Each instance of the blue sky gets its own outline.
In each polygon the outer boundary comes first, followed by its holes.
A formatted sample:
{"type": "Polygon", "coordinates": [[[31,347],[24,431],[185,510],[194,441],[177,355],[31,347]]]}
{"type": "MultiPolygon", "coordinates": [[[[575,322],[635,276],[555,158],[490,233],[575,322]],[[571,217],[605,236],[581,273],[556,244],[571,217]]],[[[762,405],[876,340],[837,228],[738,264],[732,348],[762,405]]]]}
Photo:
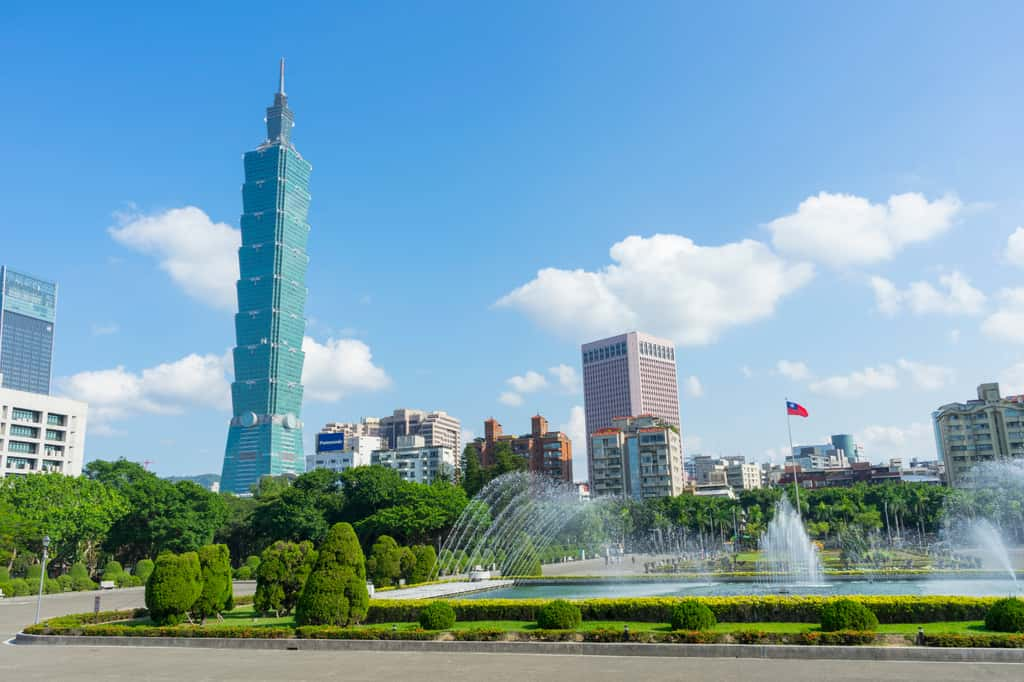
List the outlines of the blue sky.
{"type": "Polygon", "coordinates": [[[287,89],[297,122],[292,139],[313,166],[308,306],[311,368],[303,416],[309,439],[322,422],[385,414],[400,406],[448,410],[479,435],[483,419],[494,415],[511,431],[525,431],[535,410],[580,438],[582,400],[569,367],[579,372],[578,343],[631,327],[672,337],[678,344],[684,436],[689,450],[765,458],[786,444],[783,396],[805,403],[812,417],[793,426],[796,441],[813,442],[839,431],[856,433],[872,459],[934,455],[929,412],[940,404],[970,397],[980,381],[995,380],[1024,393],[1024,268],[1024,226],[1020,5],[1012,3],[856,3],[733,4],[725,10],[684,3],[281,3],[246,2],[152,8],[136,5],[12,7],[0,31],[7,59],[1,262],[60,282],[54,390],[91,400],[87,458],[150,459],[159,474],[219,472],[229,413],[225,354],[233,344],[231,282],[242,177],[241,154],[261,142],[280,55],[288,58],[287,89]]]}

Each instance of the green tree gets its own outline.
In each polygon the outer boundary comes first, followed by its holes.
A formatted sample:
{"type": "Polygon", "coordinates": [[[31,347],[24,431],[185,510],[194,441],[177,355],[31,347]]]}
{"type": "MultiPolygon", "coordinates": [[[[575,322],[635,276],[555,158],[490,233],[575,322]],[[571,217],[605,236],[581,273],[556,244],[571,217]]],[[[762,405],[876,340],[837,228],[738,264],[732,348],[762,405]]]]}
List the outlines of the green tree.
{"type": "Polygon", "coordinates": [[[373,581],[375,585],[388,586],[396,583],[401,574],[401,560],[402,554],[401,549],[393,538],[387,535],[381,535],[373,545],[369,557],[366,562],[366,571],[369,578],[373,581]]]}
{"type": "Polygon", "coordinates": [[[405,483],[391,499],[391,504],[358,522],[356,528],[361,537],[368,539],[388,534],[402,544],[431,543],[446,535],[469,503],[463,488],[441,481],[436,481],[430,484],[405,483]]]}
{"type": "Polygon", "coordinates": [[[167,552],[159,556],[155,564],[154,570],[146,584],[145,603],[153,622],[159,625],[176,625],[184,619],[202,592],[202,572],[197,552],[188,552],[180,555],[167,552]]]}
{"type": "Polygon", "coordinates": [[[223,620],[221,614],[233,600],[233,592],[230,554],[226,545],[218,544],[201,547],[198,554],[202,575],[202,591],[190,609],[193,615],[201,619],[201,624],[205,624],[207,617],[216,615],[219,620],[223,620]]]}
{"type": "Polygon", "coordinates": [[[480,464],[478,449],[469,443],[464,449],[463,454],[463,464],[461,478],[461,486],[465,490],[467,497],[472,498],[486,484],[484,472],[480,464]]]}
{"type": "Polygon", "coordinates": [[[296,608],[296,622],[300,625],[336,625],[343,626],[360,622],[366,615],[369,599],[365,581],[366,577],[365,559],[357,537],[351,524],[339,523],[332,527],[320,549],[314,569],[306,583],[296,608]]]}
{"type": "Polygon", "coordinates": [[[353,523],[369,517],[379,510],[392,506],[402,490],[413,484],[403,481],[398,472],[388,467],[376,466],[356,467],[342,472],[342,480],[344,495],[344,506],[340,519],[353,523]]]}
{"type": "Polygon", "coordinates": [[[504,474],[517,471],[525,471],[528,467],[529,463],[526,458],[516,455],[513,451],[510,443],[503,440],[497,442],[495,446],[493,455],[494,463],[489,469],[489,478],[496,478],[504,474]]]}
{"type": "Polygon", "coordinates": [[[256,570],[257,586],[254,598],[254,609],[260,613],[273,613],[277,616],[290,614],[300,596],[317,557],[317,553],[309,541],[298,542],[278,541],[263,551],[256,570]]]}
{"type": "Polygon", "coordinates": [[[232,557],[236,560],[257,553],[262,546],[255,530],[253,517],[258,501],[250,497],[240,497],[226,493],[221,493],[221,497],[225,504],[226,510],[226,517],[224,521],[216,530],[214,534],[213,542],[219,544],[226,544],[232,557]]]}

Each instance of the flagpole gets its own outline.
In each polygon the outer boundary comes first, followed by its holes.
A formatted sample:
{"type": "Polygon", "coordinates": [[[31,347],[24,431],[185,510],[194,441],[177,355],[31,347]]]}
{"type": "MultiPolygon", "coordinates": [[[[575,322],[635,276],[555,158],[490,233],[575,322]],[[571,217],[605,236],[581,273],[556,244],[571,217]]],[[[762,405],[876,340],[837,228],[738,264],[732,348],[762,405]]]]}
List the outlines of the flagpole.
{"type": "Polygon", "coordinates": [[[792,470],[796,505],[798,516],[802,516],[800,505],[799,490],[797,470],[797,465],[793,451],[793,444],[791,428],[791,417],[788,406],[789,402],[787,396],[786,401],[787,427],[790,448],[789,453],[793,466],[792,470]]]}

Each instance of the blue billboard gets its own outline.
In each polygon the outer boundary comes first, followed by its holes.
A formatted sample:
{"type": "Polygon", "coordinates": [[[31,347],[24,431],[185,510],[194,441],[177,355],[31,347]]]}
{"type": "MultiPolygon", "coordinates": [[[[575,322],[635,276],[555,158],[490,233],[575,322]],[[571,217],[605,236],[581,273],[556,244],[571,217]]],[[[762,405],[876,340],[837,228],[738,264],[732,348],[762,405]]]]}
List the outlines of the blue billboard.
{"type": "Polygon", "coordinates": [[[345,440],[345,433],[318,433],[317,437],[316,452],[327,452],[340,451],[344,450],[345,440]]]}

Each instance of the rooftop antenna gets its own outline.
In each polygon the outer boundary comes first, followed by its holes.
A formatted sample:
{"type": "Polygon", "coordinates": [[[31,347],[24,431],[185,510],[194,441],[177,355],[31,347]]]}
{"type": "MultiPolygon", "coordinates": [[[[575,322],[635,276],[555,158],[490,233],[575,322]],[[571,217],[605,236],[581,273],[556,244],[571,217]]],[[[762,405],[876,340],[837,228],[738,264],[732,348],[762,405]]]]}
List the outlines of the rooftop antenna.
{"type": "Polygon", "coordinates": [[[281,57],[280,62],[279,90],[280,95],[285,95],[284,83],[285,85],[285,58],[281,57]]]}

